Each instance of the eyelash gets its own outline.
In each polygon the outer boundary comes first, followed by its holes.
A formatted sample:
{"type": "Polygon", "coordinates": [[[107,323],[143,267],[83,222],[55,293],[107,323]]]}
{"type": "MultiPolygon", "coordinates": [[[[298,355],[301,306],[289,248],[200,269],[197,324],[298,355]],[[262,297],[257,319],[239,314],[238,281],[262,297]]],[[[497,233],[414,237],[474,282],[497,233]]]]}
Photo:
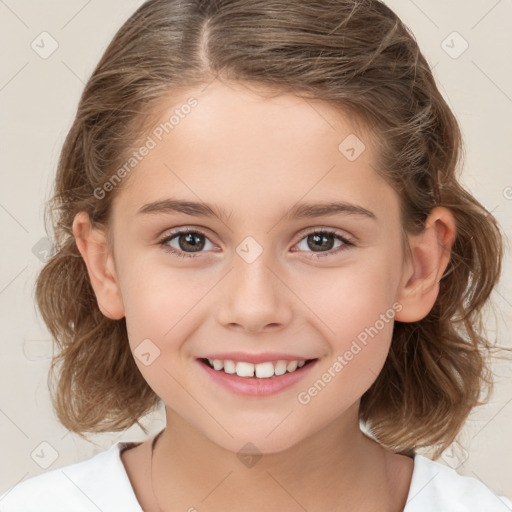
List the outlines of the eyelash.
{"type": "MultiPolygon", "coordinates": [[[[310,258],[317,260],[324,257],[333,256],[355,245],[350,240],[335,231],[324,229],[319,229],[317,230],[313,230],[307,233],[300,239],[298,243],[308,236],[315,234],[326,235],[333,235],[335,239],[340,240],[344,244],[336,249],[325,252],[316,253],[312,252],[310,258]]],[[[196,234],[208,238],[204,232],[192,229],[183,229],[170,234],[157,243],[161,245],[163,250],[176,256],[182,258],[194,258],[201,254],[201,252],[194,254],[177,250],[166,244],[179,235],[190,234],[196,234]]]]}

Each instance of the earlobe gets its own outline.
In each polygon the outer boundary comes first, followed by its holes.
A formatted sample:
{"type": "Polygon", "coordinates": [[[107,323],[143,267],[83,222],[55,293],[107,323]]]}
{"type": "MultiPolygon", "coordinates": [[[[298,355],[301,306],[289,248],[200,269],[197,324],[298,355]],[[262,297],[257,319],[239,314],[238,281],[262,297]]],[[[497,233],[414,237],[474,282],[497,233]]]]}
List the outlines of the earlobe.
{"type": "Polygon", "coordinates": [[[450,261],[451,251],[456,235],[456,221],[451,211],[443,207],[435,207],[425,221],[425,229],[418,235],[409,238],[411,256],[404,266],[404,270],[397,299],[403,307],[395,316],[395,320],[406,322],[419,321],[428,315],[435,303],[439,292],[439,283],[450,261]]]}
{"type": "Polygon", "coordinates": [[[113,257],[108,247],[106,236],[104,232],[92,227],[89,216],[86,212],[79,212],[75,217],[73,223],[73,232],[78,249],[86,265],[90,280],[95,293],[99,309],[107,317],[111,319],[122,319],[125,315],[124,308],[120,291],[115,272],[113,257]]]}

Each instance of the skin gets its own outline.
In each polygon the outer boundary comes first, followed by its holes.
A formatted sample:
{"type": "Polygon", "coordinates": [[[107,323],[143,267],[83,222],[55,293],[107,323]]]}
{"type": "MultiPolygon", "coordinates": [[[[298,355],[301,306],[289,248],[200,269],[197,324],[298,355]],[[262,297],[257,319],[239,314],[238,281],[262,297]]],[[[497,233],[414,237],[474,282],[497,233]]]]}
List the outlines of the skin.
{"type": "MultiPolygon", "coordinates": [[[[72,230],[87,267],[101,312],[113,320],[125,317],[132,352],[148,337],[161,353],[149,366],[134,357],[141,374],[165,403],[167,427],[156,445],[153,464],[153,485],[161,510],[233,510],[270,510],[397,511],[405,506],[414,460],[385,449],[360,431],[358,420],[359,399],[375,380],[385,362],[391,341],[393,321],[388,322],[321,392],[304,405],[297,401],[298,392],[307,390],[349,348],[354,338],[398,302],[401,307],[394,319],[410,323],[424,318],[434,305],[456,232],[454,216],[442,206],[431,211],[422,234],[408,237],[412,259],[402,253],[398,195],[374,170],[378,161],[367,134],[327,104],[286,94],[264,99],[253,85],[215,81],[207,87],[164,98],[160,108],[162,122],[192,95],[200,102],[134,169],[114,198],[111,221],[113,244],[109,247],[104,231],[93,229],[85,212],[77,214],[72,230]],[[208,381],[195,359],[209,353],[236,351],[258,352],[269,351],[291,353],[319,359],[311,376],[279,394],[263,398],[239,397],[208,381]],[[136,214],[141,205],[169,197],[204,202],[226,209],[228,219],[195,217],[182,213],[136,214]],[[328,200],[348,201],[371,210],[377,219],[345,214],[290,220],[283,213],[300,201],[315,202],[328,200]],[[202,231],[205,246],[196,258],[178,258],[157,243],[173,229],[189,227],[202,231]],[[315,252],[306,237],[318,228],[330,228],[355,243],[336,253],[341,241],[315,252]],[[367,145],[357,160],[349,161],[337,148],[353,132],[367,145]],[[249,264],[235,250],[248,235],[264,249],[260,256],[249,264]],[[236,453],[249,441],[263,455],[253,467],[243,465],[236,453]],[[332,254],[316,260],[311,257],[320,252],[332,254]]],[[[149,440],[121,454],[138,499],[145,510],[159,510],[151,491],[149,440]]],[[[179,236],[167,244],[179,251],[179,236]]],[[[191,252],[182,236],[182,247],[191,252]]]]}

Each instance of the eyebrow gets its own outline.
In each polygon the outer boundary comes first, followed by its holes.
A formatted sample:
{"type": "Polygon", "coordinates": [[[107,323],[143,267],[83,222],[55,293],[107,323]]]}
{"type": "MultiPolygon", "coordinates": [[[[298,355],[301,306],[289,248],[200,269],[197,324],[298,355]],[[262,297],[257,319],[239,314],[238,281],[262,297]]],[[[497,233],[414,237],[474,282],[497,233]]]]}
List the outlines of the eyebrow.
{"type": "Polygon", "coordinates": [[[309,203],[299,203],[294,206],[285,214],[284,218],[288,219],[299,218],[311,218],[341,214],[348,215],[353,215],[370,218],[376,220],[376,215],[369,210],[361,206],[341,201],[333,201],[329,202],[309,203]]]}
{"type": "MultiPolygon", "coordinates": [[[[337,201],[329,202],[305,203],[299,203],[294,206],[283,214],[283,218],[288,219],[313,218],[340,214],[360,216],[376,220],[377,218],[375,214],[369,210],[361,206],[345,202],[337,201]]],[[[164,199],[143,205],[138,211],[136,215],[143,214],[176,213],[182,213],[193,216],[214,217],[227,221],[232,212],[228,215],[225,209],[221,208],[202,202],[189,201],[173,199],[164,199]]]]}
{"type": "Polygon", "coordinates": [[[138,210],[137,215],[142,214],[176,213],[182,213],[193,216],[216,217],[225,220],[227,220],[229,216],[225,210],[206,203],[173,199],[165,199],[149,203],[144,205],[138,210]]]}

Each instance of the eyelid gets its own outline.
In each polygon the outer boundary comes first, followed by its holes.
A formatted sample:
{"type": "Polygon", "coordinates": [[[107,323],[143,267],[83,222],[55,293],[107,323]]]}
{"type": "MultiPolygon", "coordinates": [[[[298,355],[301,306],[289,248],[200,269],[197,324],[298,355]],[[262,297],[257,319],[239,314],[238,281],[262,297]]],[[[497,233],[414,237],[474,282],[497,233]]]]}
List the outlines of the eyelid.
{"type": "MultiPolygon", "coordinates": [[[[298,233],[296,241],[292,244],[295,245],[303,239],[307,235],[324,231],[325,232],[331,232],[347,241],[355,244],[359,239],[346,231],[331,227],[320,225],[309,228],[306,228],[298,233]]],[[[201,226],[183,225],[163,231],[165,232],[159,237],[159,241],[177,234],[180,234],[190,232],[194,233],[197,232],[208,238],[212,241],[210,235],[207,234],[212,232],[207,228],[201,226]]]]}
{"type": "MultiPolygon", "coordinates": [[[[329,234],[343,242],[341,246],[327,251],[312,252],[304,251],[311,255],[306,257],[313,260],[319,260],[323,257],[335,257],[341,252],[351,247],[356,247],[357,238],[340,231],[339,229],[323,226],[315,226],[300,232],[296,241],[293,243],[293,248],[305,238],[311,234],[329,234]]],[[[209,230],[203,227],[199,228],[190,226],[181,226],[165,232],[159,240],[158,245],[162,247],[165,251],[182,258],[195,258],[209,251],[201,251],[188,253],[174,248],[167,244],[175,237],[189,233],[202,235],[214,245],[207,233],[209,230]]],[[[298,250],[294,250],[291,252],[305,252],[298,250]]]]}
{"type": "Polygon", "coordinates": [[[345,231],[340,229],[326,226],[319,225],[321,226],[316,226],[312,228],[307,228],[299,233],[297,242],[294,245],[307,235],[320,232],[330,232],[341,238],[343,238],[349,242],[353,243],[357,242],[357,238],[345,231]]]}
{"type": "MultiPolygon", "coordinates": [[[[200,234],[204,236],[214,243],[212,238],[216,238],[212,231],[207,228],[200,226],[188,225],[184,225],[173,228],[166,229],[158,238],[159,242],[163,239],[171,237],[175,235],[181,234],[192,233],[196,233],[200,234]]],[[[218,244],[215,243],[215,245],[220,245],[218,244]]]]}

